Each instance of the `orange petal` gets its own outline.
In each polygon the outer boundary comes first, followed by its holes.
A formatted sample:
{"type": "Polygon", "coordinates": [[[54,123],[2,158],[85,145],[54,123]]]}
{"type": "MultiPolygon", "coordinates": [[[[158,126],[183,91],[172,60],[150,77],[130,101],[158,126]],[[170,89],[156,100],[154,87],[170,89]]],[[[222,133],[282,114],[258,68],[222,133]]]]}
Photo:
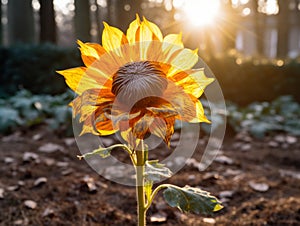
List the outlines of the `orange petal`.
{"type": "Polygon", "coordinates": [[[102,36],[102,44],[104,48],[107,52],[116,50],[115,51],[121,47],[121,45],[128,43],[126,36],[124,35],[122,31],[115,27],[111,26],[104,22],[104,28],[102,36]]]}
{"type": "Polygon", "coordinates": [[[101,55],[105,54],[106,52],[105,50],[101,45],[93,43],[84,43],[79,40],[77,42],[80,46],[81,56],[84,63],[87,66],[91,65],[95,60],[99,59],[101,55]]]}
{"type": "Polygon", "coordinates": [[[105,120],[107,121],[103,121],[97,122],[95,126],[100,135],[110,135],[116,133],[118,130],[115,128],[114,127],[111,121],[112,120],[105,120]]]}
{"type": "Polygon", "coordinates": [[[132,130],[135,137],[140,139],[144,139],[144,138],[146,134],[149,130],[149,125],[153,122],[154,118],[148,115],[145,115],[139,119],[134,125],[132,130]]]}
{"type": "Polygon", "coordinates": [[[174,132],[174,126],[175,118],[173,117],[169,117],[171,118],[155,118],[153,122],[150,127],[150,132],[159,137],[163,139],[168,146],[170,145],[170,139],[172,135],[174,132]]]}
{"type": "Polygon", "coordinates": [[[164,93],[163,98],[171,103],[173,108],[177,111],[178,115],[177,114],[176,119],[179,119],[183,121],[189,121],[195,118],[196,116],[196,110],[195,101],[191,98],[189,94],[185,93],[185,91],[180,87],[172,83],[169,83],[167,88],[164,93]]]}

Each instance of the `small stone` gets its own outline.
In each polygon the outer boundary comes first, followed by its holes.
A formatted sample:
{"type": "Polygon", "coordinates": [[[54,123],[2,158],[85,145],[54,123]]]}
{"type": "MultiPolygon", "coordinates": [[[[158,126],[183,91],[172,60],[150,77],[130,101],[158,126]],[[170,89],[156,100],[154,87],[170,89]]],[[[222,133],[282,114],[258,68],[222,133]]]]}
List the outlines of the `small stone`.
{"type": "Polygon", "coordinates": [[[21,133],[19,132],[18,132],[11,134],[11,135],[3,137],[2,140],[4,142],[20,142],[24,140],[24,139],[25,138],[21,137],[21,133]]]}
{"type": "Polygon", "coordinates": [[[216,222],[216,220],[212,218],[203,218],[203,222],[206,223],[211,224],[215,224],[216,222]]]}
{"type": "Polygon", "coordinates": [[[272,148],[276,148],[280,146],[279,145],[276,141],[270,141],[269,143],[268,141],[268,146],[272,148]]]}
{"type": "Polygon", "coordinates": [[[0,199],[3,199],[4,197],[4,189],[2,188],[0,188],[0,199]]]}
{"type": "Polygon", "coordinates": [[[73,171],[73,169],[69,168],[67,169],[62,171],[61,174],[64,176],[66,176],[72,173],[73,171]]]}
{"type": "Polygon", "coordinates": [[[42,214],[42,218],[43,217],[53,216],[54,214],[54,210],[48,207],[47,207],[42,214]]]}
{"type": "Polygon", "coordinates": [[[25,152],[23,155],[23,161],[26,162],[34,161],[36,162],[40,162],[39,157],[36,153],[30,152],[25,152]]]}
{"type": "Polygon", "coordinates": [[[74,138],[66,138],[65,140],[64,138],[64,143],[68,146],[70,146],[74,144],[76,142],[74,138]]]}
{"type": "Polygon", "coordinates": [[[286,142],[289,144],[295,144],[297,142],[297,138],[293,136],[289,136],[289,134],[286,138],[286,142]]]}
{"type": "Polygon", "coordinates": [[[95,183],[94,178],[91,177],[87,175],[85,177],[84,175],[83,182],[87,185],[89,192],[95,192],[97,191],[97,187],[95,183]]]}
{"type": "Polygon", "coordinates": [[[59,167],[63,167],[62,168],[70,166],[69,165],[69,163],[67,162],[58,162],[55,164],[59,167]]]}
{"type": "Polygon", "coordinates": [[[9,164],[14,162],[14,158],[9,157],[5,157],[4,159],[4,163],[9,164]]]}
{"type": "Polygon", "coordinates": [[[232,165],[234,162],[234,160],[228,157],[223,155],[221,155],[217,156],[214,160],[215,161],[223,164],[232,165]]]}
{"type": "Polygon", "coordinates": [[[29,224],[29,220],[26,218],[24,219],[19,219],[14,221],[14,225],[18,225],[25,226],[29,224]]]}
{"type": "Polygon", "coordinates": [[[251,181],[250,180],[249,185],[253,190],[260,192],[265,192],[269,190],[269,185],[265,183],[257,183],[253,181],[251,181]]]}
{"type": "Polygon", "coordinates": [[[278,135],[274,137],[274,141],[278,142],[279,143],[284,143],[286,139],[285,138],[283,135],[278,135]]]}
{"type": "Polygon", "coordinates": [[[252,147],[251,144],[245,144],[243,145],[242,145],[240,149],[242,150],[240,151],[247,151],[251,150],[252,147]]]}
{"type": "Polygon", "coordinates": [[[233,144],[233,148],[236,149],[240,149],[241,146],[245,144],[241,142],[236,142],[233,144]]]}
{"type": "Polygon", "coordinates": [[[24,186],[25,184],[25,182],[23,181],[18,181],[18,185],[20,186],[24,186]]]}
{"type": "Polygon", "coordinates": [[[188,180],[192,181],[196,179],[196,176],[192,174],[193,175],[189,175],[188,178],[188,180]]]}
{"type": "Polygon", "coordinates": [[[234,193],[234,191],[230,190],[224,190],[226,191],[222,191],[219,193],[219,197],[222,199],[223,198],[232,198],[234,193]]]}
{"type": "Polygon", "coordinates": [[[53,166],[55,163],[55,159],[51,158],[44,158],[43,160],[47,166],[53,166]]]}
{"type": "Polygon", "coordinates": [[[30,200],[26,200],[25,202],[24,200],[24,204],[27,208],[31,209],[35,209],[37,207],[37,203],[34,201],[30,200]]]}
{"type": "Polygon", "coordinates": [[[19,189],[19,185],[11,185],[13,186],[8,186],[6,189],[6,190],[11,191],[15,191],[19,189]]]}
{"type": "Polygon", "coordinates": [[[167,214],[164,212],[161,212],[153,214],[150,218],[150,222],[157,223],[162,223],[167,221],[167,214]]]}
{"type": "Polygon", "coordinates": [[[64,149],[63,147],[57,144],[51,143],[47,143],[47,144],[40,146],[38,150],[41,152],[48,153],[52,153],[58,151],[63,151],[64,149]]]}
{"type": "Polygon", "coordinates": [[[300,172],[298,171],[283,170],[279,170],[280,174],[282,177],[286,177],[286,176],[294,178],[300,180],[300,172]]]}
{"type": "Polygon", "coordinates": [[[35,141],[42,140],[40,139],[44,136],[40,133],[33,135],[32,139],[35,141]]]}
{"type": "Polygon", "coordinates": [[[46,183],[47,182],[47,178],[45,177],[39,177],[39,178],[35,180],[33,184],[35,188],[36,187],[41,186],[41,185],[46,183]]]}
{"type": "Polygon", "coordinates": [[[240,170],[238,170],[226,169],[226,170],[223,175],[226,176],[235,176],[240,175],[244,172],[240,170]]]}

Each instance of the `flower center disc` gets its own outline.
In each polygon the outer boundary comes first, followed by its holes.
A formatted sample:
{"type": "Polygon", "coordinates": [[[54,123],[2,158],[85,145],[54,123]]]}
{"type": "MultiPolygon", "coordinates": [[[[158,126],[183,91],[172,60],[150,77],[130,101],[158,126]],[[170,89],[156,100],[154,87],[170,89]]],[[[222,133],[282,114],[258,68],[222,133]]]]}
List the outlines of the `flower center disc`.
{"type": "Polygon", "coordinates": [[[145,61],[140,62],[135,62],[129,63],[123,66],[114,74],[113,79],[112,88],[112,92],[120,102],[130,107],[131,107],[140,100],[152,96],[157,97],[161,97],[164,91],[167,87],[167,81],[165,73],[162,70],[161,66],[153,62],[145,61]]]}

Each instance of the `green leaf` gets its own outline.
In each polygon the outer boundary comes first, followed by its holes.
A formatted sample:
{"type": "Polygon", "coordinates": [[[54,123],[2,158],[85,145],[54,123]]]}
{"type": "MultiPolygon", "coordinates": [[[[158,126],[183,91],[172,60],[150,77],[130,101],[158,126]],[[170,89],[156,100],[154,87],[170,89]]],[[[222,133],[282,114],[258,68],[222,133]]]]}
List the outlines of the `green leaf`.
{"type": "Polygon", "coordinates": [[[164,166],[164,164],[159,163],[158,160],[150,160],[152,161],[147,161],[145,165],[145,177],[146,181],[155,182],[157,182],[170,177],[172,176],[172,172],[168,168],[164,166]]]}
{"type": "Polygon", "coordinates": [[[193,188],[189,186],[186,186],[182,188],[174,186],[170,186],[162,193],[167,203],[172,207],[176,207],[184,212],[193,212],[197,214],[203,214],[207,215],[219,210],[223,208],[219,200],[215,197],[210,195],[209,193],[198,188],[193,188]]]}

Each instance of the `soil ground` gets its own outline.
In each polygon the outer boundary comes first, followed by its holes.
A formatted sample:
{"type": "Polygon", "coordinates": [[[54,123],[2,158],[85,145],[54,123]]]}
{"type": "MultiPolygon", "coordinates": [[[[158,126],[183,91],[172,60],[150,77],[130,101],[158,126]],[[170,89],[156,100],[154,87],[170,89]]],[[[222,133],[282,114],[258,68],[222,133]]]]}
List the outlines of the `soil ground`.
{"type": "MultiPolygon", "coordinates": [[[[136,225],[136,211],[135,188],[112,182],[99,175],[84,161],[79,161],[76,156],[80,153],[73,138],[65,138],[42,127],[38,127],[20,131],[8,136],[0,136],[0,226],[21,225],[45,226],[72,225],[86,226],[103,225],[136,225]]],[[[282,134],[275,134],[262,139],[255,139],[243,134],[235,134],[227,132],[223,145],[216,160],[204,171],[198,171],[197,164],[201,159],[201,154],[207,137],[203,136],[191,161],[182,169],[166,182],[181,186],[190,185],[206,190],[223,202],[224,208],[220,211],[211,216],[206,216],[191,214],[184,214],[178,210],[167,206],[164,202],[160,192],[148,212],[147,225],[248,225],[300,225],[300,145],[299,138],[282,134]]],[[[164,157],[168,151],[165,147],[160,146],[161,150],[159,158],[164,157]]]]}

